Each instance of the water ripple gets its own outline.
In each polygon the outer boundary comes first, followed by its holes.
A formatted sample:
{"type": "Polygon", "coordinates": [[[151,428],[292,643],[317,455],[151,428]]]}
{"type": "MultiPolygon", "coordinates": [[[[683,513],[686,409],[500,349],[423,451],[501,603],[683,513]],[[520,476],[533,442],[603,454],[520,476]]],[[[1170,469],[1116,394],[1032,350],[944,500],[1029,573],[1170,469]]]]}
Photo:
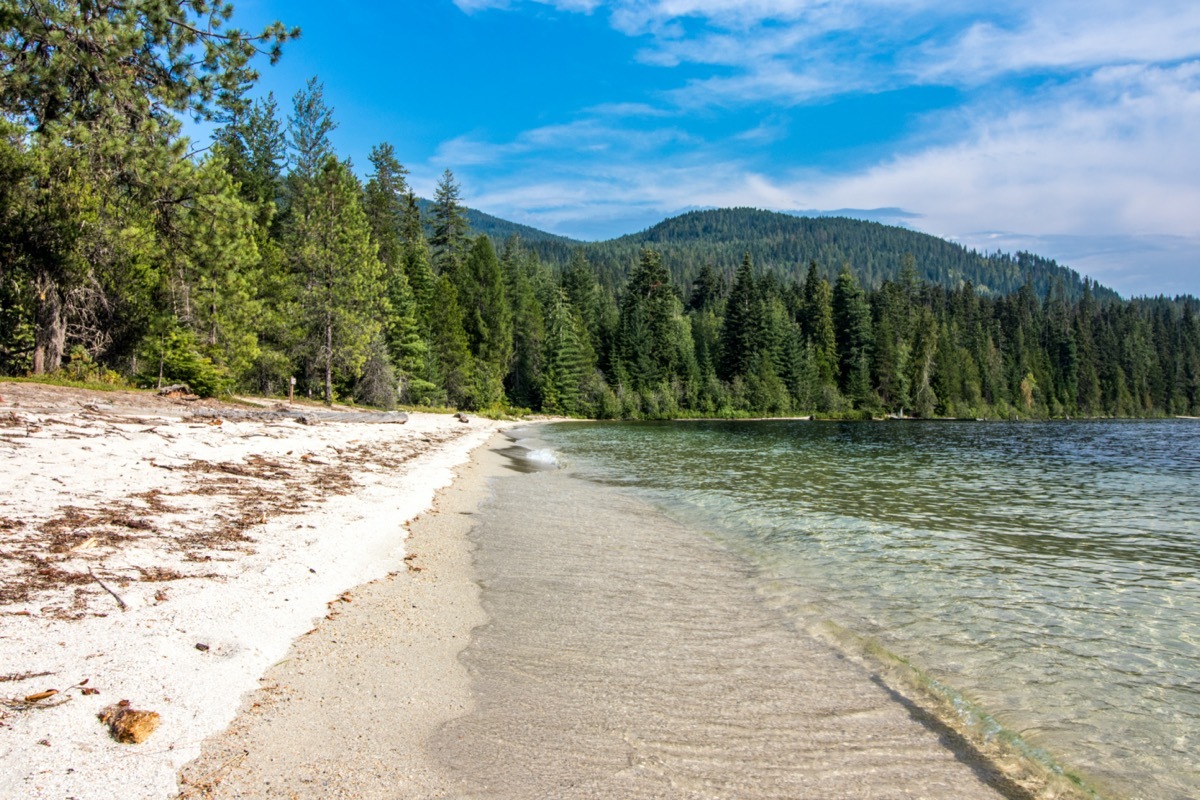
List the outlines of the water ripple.
{"type": "Polygon", "coordinates": [[[838,424],[783,422],[552,426],[546,437],[578,459],[578,468],[595,480],[635,488],[693,527],[708,531],[759,568],[765,586],[782,593],[779,603],[798,616],[815,615],[876,637],[935,676],[958,687],[1014,729],[1029,730],[1032,741],[1132,797],[1179,798],[1200,796],[1200,773],[1192,756],[1200,747],[1200,425],[1186,421],[993,424],[838,424]]]}

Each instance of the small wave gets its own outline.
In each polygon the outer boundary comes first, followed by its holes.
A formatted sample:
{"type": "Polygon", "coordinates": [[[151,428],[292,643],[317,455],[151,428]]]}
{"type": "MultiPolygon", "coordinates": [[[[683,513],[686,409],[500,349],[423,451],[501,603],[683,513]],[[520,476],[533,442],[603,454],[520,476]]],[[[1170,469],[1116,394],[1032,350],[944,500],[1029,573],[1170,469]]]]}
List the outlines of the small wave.
{"type": "Polygon", "coordinates": [[[525,455],[525,459],[532,462],[543,465],[557,467],[562,466],[555,452],[547,449],[528,450],[525,455]]]}

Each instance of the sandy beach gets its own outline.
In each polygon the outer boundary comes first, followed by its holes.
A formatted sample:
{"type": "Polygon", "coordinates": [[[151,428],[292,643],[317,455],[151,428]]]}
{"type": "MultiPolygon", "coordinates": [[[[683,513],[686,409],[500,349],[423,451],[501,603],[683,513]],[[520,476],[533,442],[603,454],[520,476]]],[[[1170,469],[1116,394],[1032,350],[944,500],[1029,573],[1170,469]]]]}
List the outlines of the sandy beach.
{"type": "Polygon", "coordinates": [[[465,424],[448,415],[412,414],[404,425],[351,411],[257,418],[247,408],[130,392],[88,392],[43,385],[0,383],[0,762],[0,798],[167,798],[179,794],[178,771],[199,755],[202,741],[230,726],[245,695],[312,625],[352,599],[345,592],[375,579],[419,569],[405,547],[408,521],[424,513],[462,465],[502,424],[476,418],[465,424]],[[119,743],[97,716],[120,701],[157,715],[157,728],[140,744],[119,743]]]}
{"type": "Polygon", "coordinates": [[[0,384],[0,524],[3,534],[0,618],[0,798],[651,798],[700,797],[1047,798],[1063,796],[1049,786],[1013,781],[968,743],[861,663],[789,626],[740,579],[744,564],[626,493],[577,479],[537,449],[517,472],[503,423],[414,413],[403,425],[355,412],[263,418],[238,407],[129,393],[86,393],[43,386],[0,384]],[[141,744],[121,743],[99,717],[120,702],[152,714],[157,726],[141,744]]]}

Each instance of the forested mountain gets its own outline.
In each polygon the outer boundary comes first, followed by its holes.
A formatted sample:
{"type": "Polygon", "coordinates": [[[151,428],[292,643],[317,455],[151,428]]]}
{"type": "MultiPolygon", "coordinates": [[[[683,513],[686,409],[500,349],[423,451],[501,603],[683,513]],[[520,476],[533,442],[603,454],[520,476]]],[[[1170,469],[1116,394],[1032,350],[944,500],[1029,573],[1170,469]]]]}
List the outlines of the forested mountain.
{"type": "Polygon", "coordinates": [[[132,0],[119,4],[19,4],[0,0],[10,27],[0,45],[0,375],[43,374],[146,385],[183,380],[204,395],[239,390],[282,395],[293,378],[301,395],[389,406],[399,402],[497,411],[521,408],[584,416],[655,418],[692,415],[821,414],[1000,417],[1200,415],[1200,308],[1194,298],[1126,300],[1035,256],[983,257],[936,238],[872,223],[736,209],[687,213],[634,236],[582,245],[469,212],[450,169],[427,204],[415,197],[395,149],[383,140],[369,153],[370,173],[363,182],[330,142],[337,122],[316,77],[299,87],[285,113],[273,97],[250,101],[255,55],[276,55],[293,32],[273,24],[256,37],[223,32],[233,7],[171,0],[132,0]],[[192,149],[179,131],[183,112],[216,122],[211,148],[192,149]]]}
{"type": "MultiPolygon", "coordinates": [[[[943,239],[900,227],[844,217],[805,217],[750,208],[695,210],[663,221],[642,232],[584,245],[584,251],[605,284],[616,290],[624,284],[629,268],[643,247],[658,250],[669,273],[681,285],[691,285],[706,264],[730,277],[747,252],[763,271],[775,273],[786,282],[802,279],[810,261],[816,261],[821,274],[831,281],[846,264],[865,287],[877,288],[886,280],[896,280],[910,258],[915,265],[918,279],[954,289],[969,281],[981,294],[997,296],[1015,292],[1028,281],[1040,298],[1061,283],[1070,300],[1080,299],[1084,281],[1076,271],[1030,253],[983,255],[943,239]]],[[[522,237],[545,260],[557,264],[565,258],[561,240],[548,247],[522,233],[522,237]]],[[[1092,290],[1097,300],[1116,299],[1116,292],[1093,283],[1092,290]]],[[[485,224],[477,229],[502,240],[509,233],[485,224]]]]}
{"type": "MultiPolygon", "coordinates": [[[[464,207],[464,215],[469,227],[474,233],[488,235],[495,243],[501,243],[513,236],[517,236],[528,245],[540,247],[547,244],[546,252],[569,255],[570,251],[584,243],[573,239],[544,231],[524,224],[512,222],[469,207],[464,207]]],[[[427,219],[432,212],[433,202],[419,197],[417,201],[418,206],[427,219]]]]}

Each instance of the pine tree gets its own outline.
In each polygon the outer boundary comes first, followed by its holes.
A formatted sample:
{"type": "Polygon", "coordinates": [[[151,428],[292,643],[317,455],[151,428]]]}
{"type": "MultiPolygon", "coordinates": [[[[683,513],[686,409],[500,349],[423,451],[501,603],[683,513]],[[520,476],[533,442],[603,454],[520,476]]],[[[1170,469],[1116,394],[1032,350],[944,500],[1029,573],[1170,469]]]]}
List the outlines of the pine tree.
{"type": "Polygon", "coordinates": [[[765,351],[764,340],[765,311],[754,277],[750,254],[746,253],[735,275],[733,287],[726,303],[724,321],[721,329],[719,370],[718,375],[722,380],[731,381],[737,376],[747,377],[755,368],[760,356],[765,351]]]}
{"type": "Polygon", "coordinates": [[[379,257],[390,273],[404,270],[402,228],[404,223],[405,199],[408,189],[405,177],[408,171],[399,163],[392,145],[385,142],[375,146],[368,155],[373,171],[364,190],[364,209],[371,227],[373,237],[379,249],[379,257]]]}
{"type": "Polygon", "coordinates": [[[433,222],[433,233],[429,240],[433,255],[432,262],[435,272],[450,275],[456,282],[468,244],[468,225],[463,207],[460,200],[460,189],[451,170],[446,169],[436,189],[432,210],[433,222]]]}
{"type": "Polygon", "coordinates": [[[441,387],[446,402],[453,406],[465,408],[475,408],[476,400],[474,394],[476,383],[474,372],[474,362],[463,323],[463,312],[459,305],[457,288],[447,275],[440,275],[435,290],[436,300],[430,308],[431,350],[434,359],[436,383],[441,387]]]}
{"type": "Polygon", "coordinates": [[[588,363],[584,341],[586,335],[582,321],[572,307],[564,291],[556,288],[552,302],[546,308],[546,333],[544,359],[545,368],[542,377],[543,410],[552,413],[575,415],[585,412],[582,391],[583,382],[594,369],[594,363],[588,363]]]}
{"type": "Polygon", "coordinates": [[[659,389],[676,374],[679,358],[678,333],[675,321],[680,315],[681,305],[671,286],[669,277],[657,252],[647,249],[642,252],[638,265],[631,276],[621,307],[617,343],[617,369],[621,382],[634,392],[643,393],[659,389]]]}
{"type": "Polygon", "coordinates": [[[237,185],[242,198],[258,207],[257,221],[265,234],[274,219],[283,183],[283,168],[287,158],[287,141],[278,117],[278,107],[273,94],[269,93],[265,99],[255,101],[252,106],[238,111],[228,123],[216,131],[213,138],[215,147],[224,157],[227,170],[237,185]]]}
{"type": "Polygon", "coordinates": [[[7,0],[0,7],[6,30],[0,41],[0,109],[4,156],[14,185],[5,202],[6,268],[28,292],[29,323],[34,335],[31,367],[38,373],[56,370],[72,337],[96,356],[128,354],[155,314],[144,296],[127,306],[138,288],[156,283],[151,272],[165,269],[161,259],[176,246],[173,228],[158,226],[151,210],[180,202],[184,151],[178,114],[189,113],[209,120],[243,107],[243,89],[257,77],[250,64],[255,52],[266,51],[276,60],[281,44],[293,35],[276,22],[257,36],[225,29],[233,7],[225,2],[195,4],[169,0],[120,3],[18,3],[7,0]]]}
{"type": "Polygon", "coordinates": [[[475,361],[476,388],[474,395],[482,408],[501,404],[504,400],[503,380],[507,373],[513,353],[512,334],[512,319],[499,262],[489,238],[480,234],[473,242],[465,259],[458,283],[460,303],[464,314],[464,326],[475,361]]]}
{"type": "Polygon", "coordinates": [[[810,265],[804,288],[804,305],[802,326],[808,343],[811,347],[815,372],[819,386],[832,390],[836,395],[837,377],[837,347],[832,307],[832,290],[827,280],[819,275],[815,260],[810,265]]]}
{"type": "Polygon", "coordinates": [[[517,237],[511,237],[506,243],[500,261],[512,318],[512,341],[513,353],[504,383],[506,394],[512,403],[525,408],[543,408],[542,387],[546,334],[543,306],[535,283],[540,266],[535,257],[524,248],[517,237]]]}
{"type": "Polygon", "coordinates": [[[361,188],[346,165],[329,156],[314,180],[306,185],[298,206],[306,213],[295,218],[290,233],[290,250],[296,274],[304,280],[301,307],[308,353],[321,370],[325,403],[333,403],[335,368],[340,380],[357,380],[372,351],[372,345],[381,331],[380,319],[387,307],[382,285],[383,269],[370,234],[370,226],[360,204],[361,188]]]}
{"type": "Polygon", "coordinates": [[[416,196],[411,190],[405,195],[401,231],[403,249],[404,270],[416,302],[417,318],[422,330],[428,335],[430,311],[435,300],[437,281],[432,269],[429,246],[423,232],[420,211],[416,196]]]}
{"type": "Polygon", "coordinates": [[[307,81],[305,87],[293,96],[293,114],[288,117],[288,142],[291,147],[289,180],[300,184],[292,188],[293,194],[298,195],[303,191],[302,184],[316,179],[329,158],[335,155],[329,136],[338,126],[333,117],[333,109],[325,104],[323,83],[315,76],[307,81]]]}
{"type": "Polygon", "coordinates": [[[871,312],[864,292],[852,272],[845,265],[839,275],[833,288],[832,309],[837,344],[839,385],[842,392],[860,406],[869,402],[871,393],[869,358],[872,346],[871,323],[871,312]]]}

